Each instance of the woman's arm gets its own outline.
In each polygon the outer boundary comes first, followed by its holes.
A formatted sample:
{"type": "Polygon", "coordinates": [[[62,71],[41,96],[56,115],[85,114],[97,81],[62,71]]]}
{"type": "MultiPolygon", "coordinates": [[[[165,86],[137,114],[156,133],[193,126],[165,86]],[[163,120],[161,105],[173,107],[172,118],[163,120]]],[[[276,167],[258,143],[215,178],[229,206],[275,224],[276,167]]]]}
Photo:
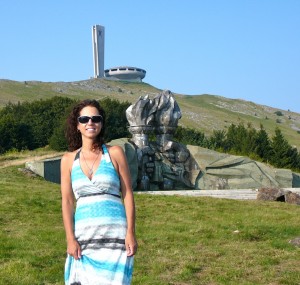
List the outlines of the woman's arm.
{"type": "Polygon", "coordinates": [[[135,234],[135,206],[130,173],[127,161],[125,154],[123,150],[120,146],[111,146],[110,149],[110,154],[114,164],[120,176],[121,188],[122,195],[123,197],[126,214],[127,224],[127,233],[125,242],[126,244],[127,255],[132,256],[136,253],[137,249],[137,244],[135,234]]]}
{"type": "Polygon", "coordinates": [[[67,253],[71,255],[76,259],[81,258],[81,251],[80,246],[77,241],[74,234],[74,197],[71,184],[71,167],[74,156],[70,153],[66,153],[61,160],[61,184],[62,206],[62,213],[64,226],[66,235],[67,245],[67,253]]]}

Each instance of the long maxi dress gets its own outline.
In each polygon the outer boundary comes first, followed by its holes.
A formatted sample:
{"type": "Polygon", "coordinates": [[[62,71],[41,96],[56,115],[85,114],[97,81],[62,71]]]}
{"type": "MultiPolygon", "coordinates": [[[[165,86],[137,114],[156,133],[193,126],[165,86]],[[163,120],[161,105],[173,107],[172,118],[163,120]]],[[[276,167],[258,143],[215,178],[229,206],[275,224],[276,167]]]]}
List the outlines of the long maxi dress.
{"type": "Polygon", "coordinates": [[[76,155],[72,168],[71,175],[72,186],[76,201],[76,209],[74,217],[74,226],[75,236],[81,247],[82,253],[82,257],[77,260],[70,255],[67,256],[65,267],[65,285],[77,284],[84,285],[127,285],[131,283],[133,267],[133,257],[128,257],[126,252],[125,243],[125,239],[127,228],[125,209],[121,199],[120,190],[120,179],[112,163],[106,146],[102,144],[103,154],[99,166],[91,180],[83,173],[80,164],[80,150],[76,155]]]}

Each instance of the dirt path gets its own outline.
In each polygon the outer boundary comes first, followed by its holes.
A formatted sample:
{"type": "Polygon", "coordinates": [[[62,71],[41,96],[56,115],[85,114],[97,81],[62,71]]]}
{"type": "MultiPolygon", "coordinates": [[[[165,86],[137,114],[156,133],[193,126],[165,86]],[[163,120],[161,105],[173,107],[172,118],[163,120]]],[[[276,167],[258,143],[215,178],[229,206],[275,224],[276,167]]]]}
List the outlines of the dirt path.
{"type": "Polygon", "coordinates": [[[0,169],[3,168],[10,166],[21,165],[22,165],[29,161],[33,161],[46,159],[55,157],[62,156],[63,154],[63,152],[59,152],[55,153],[40,155],[34,155],[22,156],[21,158],[9,160],[0,161],[0,169]]]}

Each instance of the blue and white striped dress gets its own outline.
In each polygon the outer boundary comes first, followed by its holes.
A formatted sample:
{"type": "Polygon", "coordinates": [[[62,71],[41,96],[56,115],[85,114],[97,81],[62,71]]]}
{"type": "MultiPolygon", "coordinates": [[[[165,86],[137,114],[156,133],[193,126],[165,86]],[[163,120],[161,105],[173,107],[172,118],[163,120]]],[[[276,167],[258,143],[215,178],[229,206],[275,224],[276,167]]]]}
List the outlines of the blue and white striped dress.
{"type": "Polygon", "coordinates": [[[111,161],[107,148],[103,145],[103,154],[98,168],[91,180],[82,171],[79,160],[80,150],[77,154],[74,161],[71,174],[72,186],[75,197],[77,201],[76,210],[74,217],[74,228],[76,238],[81,246],[82,252],[82,256],[79,260],[75,260],[72,256],[68,255],[65,264],[65,285],[77,284],[86,285],[126,285],[131,283],[133,267],[133,257],[128,257],[126,252],[125,243],[125,239],[127,228],[125,209],[120,196],[120,179],[111,161]]]}

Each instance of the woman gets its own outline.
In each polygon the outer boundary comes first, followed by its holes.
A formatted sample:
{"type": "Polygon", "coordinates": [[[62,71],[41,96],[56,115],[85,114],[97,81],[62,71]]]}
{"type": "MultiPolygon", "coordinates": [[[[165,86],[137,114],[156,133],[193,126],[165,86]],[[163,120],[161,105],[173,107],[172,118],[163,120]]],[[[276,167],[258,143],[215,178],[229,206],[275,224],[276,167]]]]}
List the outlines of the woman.
{"type": "Polygon", "coordinates": [[[137,249],[137,244],[135,236],[135,207],[129,170],[123,149],[118,146],[109,146],[104,143],[103,138],[105,127],[105,113],[96,100],[84,100],[74,107],[68,118],[67,133],[70,151],[63,156],[61,162],[61,177],[62,211],[67,243],[67,258],[65,266],[65,284],[72,285],[131,284],[133,265],[133,257],[137,249]],[[76,200],[76,211],[74,215],[75,198],[76,200]]]}

